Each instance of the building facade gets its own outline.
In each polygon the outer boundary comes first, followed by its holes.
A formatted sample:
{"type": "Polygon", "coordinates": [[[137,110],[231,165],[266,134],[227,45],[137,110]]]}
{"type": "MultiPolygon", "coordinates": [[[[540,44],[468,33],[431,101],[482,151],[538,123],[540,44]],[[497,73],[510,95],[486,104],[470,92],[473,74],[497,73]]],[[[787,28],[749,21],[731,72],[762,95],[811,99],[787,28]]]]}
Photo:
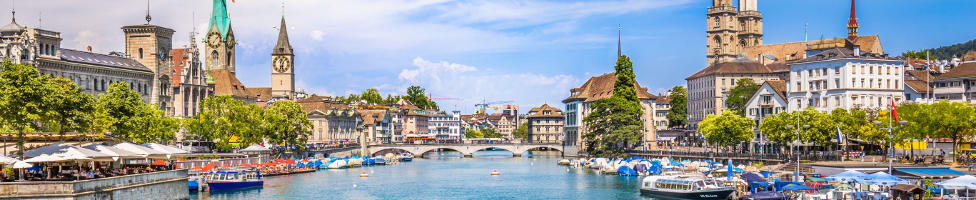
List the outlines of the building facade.
{"type": "Polygon", "coordinates": [[[959,65],[946,73],[934,78],[933,87],[933,93],[935,100],[945,100],[955,102],[968,102],[972,104],[976,104],[976,62],[966,62],[959,65]]]}
{"type": "Polygon", "coordinates": [[[67,78],[81,87],[84,92],[95,95],[105,93],[109,85],[116,82],[124,82],[129,84],[130,88],[142,94],[142,100],[148,103],[152,98],[151,93],[153,85],[156,85],[155,72],[138,61],[121,53],[116,52],[108,54],[95,53],[90,50],[83,51],[61,48],[62,39],[59,32],[18,25],[13,16],[10,23],[0,28],[0,58],[8,60],[15,64],[29,64],[35,66],[41,74],[67,78]]]}
{"type": "Polygon", "coordinates": [[[750,142],[751,149],[759,149],[758,146],[761,142],[760,138],[765,137],[759,132],[758,127],[761,124],[763,119],[772,115],[784,112],[787,112],[788,103],[786,98],[788,94],[787,89],[787,82],[783,80],[766,80],[760,87],[750,98],[747,102],[745,106],[746,111],[745,114],[746,117],[755,121],[757,126],[754,129],[754,134],[753,138],[750,142]]]}
{"type": "Polygon", "coordinates": [[[541,106],[536,108],[532,108],[528,113],[527,121],[528,133],[527,135],[529,143],[561,143],[564,132],[564,124],[565,117],[562,111],[557,108],[549,106],[548,104],[544,104],[541,106]]]}
{"type": "Polygon", "coordinates": [[[836,108],[850,109],[863,108],[887,109],[892,101],[899,102],[904,99],[904,61],[887,57],[886,55],[861,51],[853,42],[848,42],[848,47],[830,49],[796,62],[790,63],[790,69],[788,85],[788,110],[793,111],[811,107],[824,112],[828,112],[836,108]]]}
{"type": "Polygon", "coordinates": [[[191,33],[191,45],[187,48],[173,49],[171,54],[173,63],[172,76],[172,84],[173,104],[174,110],[173,117],[182,118],[186,118],[194,116],[201,111],[200,105],[203,100],[213,95],[213,89],[206,81],[206,72],[200,59],[199,52],[196,45],[194,36],[191,33]]]}
{"type": "Polygon", "coordinates": [[[440,113],[429,116],[428,127],[429,132],[435,137],[438,142],[460,142],[465,129],[462,127],[462,123],[460,111],[454,111],[450,113],[440,113]]]}
{"type": "Polygon", "coordinates": [[[287,32],[287,28],[284,17],[283,15],[281,21],[279,28],[279,33],[277,42],[272,52],[272,75],[271,98],[282,99],[295,99],[296,95],[295,81],[294,76],[294,54],[287,32]]]}
{"type": "Polygon", "coordinates": [[[706,34],[707,42],[706,63],[710,65],[716,63],[733,61],[740,55],[742,48],[762,45],[763,29],[763,25],[762,16],[757,7],[757,0],[738,0],[738,9],[732,4],[732,0],[713,0],[713,6],[707,9],[707,29],[706,34]]]}
{"type": "Polygon", "coordinates": [[[516,122],[517,124],[517,117],[509,115],[507,115],[503,112],[504,113],[490,115],[487,119],[495,126],[494,130],[501,135],[502,138],[510,141],[515,139],[513,132],[517,127],[516,122]]]}
{"type": "Polygon", "coordinates": [[[392,143],[392,133],[393,129],[388,110],[380,109],[374,110],[358,110],[361,120],[363,135],[366,137],[369,144],[388,144],[392,143]]]}
{"type": "Polygon", "coordinates": [[[696,130],[699,123],[709,114],[719,114],[725,109],[724,103],[729,91],[736,86],[736,82],[741,79],[751,79],[757,84],[761,84],[768,80],[784,80],[789,71],[788,66],[784,63],[777,63],[766,65],[761,64],[757,62],[745,61],[736,61],[714,64],[686,78],[688,89],[687,103],[688,125],[688,129],[696,130]]]}
{"type": "MultiPolygon", "coordinates": [[[[574,88],[570,90],[570,96],[562,101],[566,106],[567,110],[564,114],[564,126],[565,140],[567,145],[572,145],[584,149],[586,148],[585,143],[582,139],[582,135],[586,133],[587,127],[583,120],[586,116],[592,112],[591,107],[592,103],[597,100],[611,97],[613,93],[613,86],[617,78],[616,73],[612,72],[598,76],[592,77],[579,88],[574,88]]],[[[640,117],[643,124],[643,142],[645,146],[652,146],[656,143],[657,135],[657,129],[654,124],[655,102],[658,97],[647,92],[647,88],[641,87],[635,80],[635,87],[643,115],[640,117]]]]}
{"type": "Polygon", "coordinates": [[[314,144],[360,143],[362,138],[358,129],[362,119],[357,111],[342,104],[324,101],[299,101],[298,103],[301,105],[313,127],[313,130],[307,143],[314,144]]]}
{"type": "Polygon", "coordinates": [[[670,111],[671,107],[670,102],[671,101],[670,96],[659,96],[659,98],[655,100],[654,109],[654,114],[653,118],[655,126],[657,131],[666,130],[670,130],[669,124],[669,120],[667,119],[667,115],[670,111]]]}
{"type": "Polygon", "coordinates": [[[165,111],[167,115],[171,116],[176,112],[172,103],[172,84],[173,64],[171,55],[172,49],[172,37],[174,30],[168,28],[150,24],[147,20],[147,24],[135,25],[131,25],[122,27],[125,37],[125,53],[148,68],[153,72],[153,83],[150,87],[150,99],[149,103],[154,104],[160,109],[165,111]]]}

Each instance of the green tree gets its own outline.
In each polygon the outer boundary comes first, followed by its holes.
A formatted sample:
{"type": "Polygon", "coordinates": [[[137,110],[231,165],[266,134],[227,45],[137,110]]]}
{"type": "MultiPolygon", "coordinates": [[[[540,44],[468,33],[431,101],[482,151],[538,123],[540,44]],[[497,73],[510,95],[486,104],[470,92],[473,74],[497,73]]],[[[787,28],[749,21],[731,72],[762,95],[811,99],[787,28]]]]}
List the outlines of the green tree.
{"type": "Polygon", "coordinates": [[[472,129],[466,129],[464,134],[466,138],[483,138],[483,134],[480,131],[472,129]]]}
{"type": "Polygon", "coordinates": [[[302,109],[301,105],[292,101],[286,100],[281,100],[273,103],[265,112],[264,118],[269,128],[270,135],[266,136],[274,143],[283,143],[287,146],[296,145],[299,149],[303,149],[307,141],[312,130],[312,124],[308,119],[306,114],[302,109]]]}
{"type": "Polygon", "coordinates": [[[48,124],[54,126],[60,137],[62,142],[64,142],[64,134],[69,131],[74,131],[80,135],[84,132],[89,131],[94,121],[95,99],[93,95],[83,92],[79,86],[67,79],[62,77],[52,78],[48,83],[52,93],[46,96],[45,102],[50,105],[44,121],[48,124]]]}
{"type": "Polygon", "coordinates": [[[900,56],[907,58],[916,59],[926,59],[927,57],[926,52],[927,54],[928,50],[925,50],[917,51],[910,50],[905,52],[900,56]]]}
{"type": "Polygon", "coordinates": [[[165,116],[165,112],[152,106],[141,106],[141,108],[146,110],[141,111],[138,117],[136,117],[134,123],[140,129],[135,132],[139,134],[127,136],[127,139],[137,143],[157,142],[158,143],[170,143],[175,137],[175,133],[180,129],[180,120],[178,119],[165,116]]]}
{"type": "Polygon", "coordinates": [[[148,105],[142,101],[142,94],[130,89],[128,83],[124,82],[115,82],[110,85],[106,93],[99,95],[96,106],[96,122],[103,123],[107,123],[98,126],[106,127],[109,132],[118,137],[130,141],[136,138],[142,138],[146,132],[141,130],[139,118],[149,113],[146,113],[148,105]]]}
{"type": "Polygon", "coordinates": [[[232,99],[229,95],[211,97],[204,99],[201,105],[201,112],[191,120],[186,120],[185,127],[188,131],[193,132],[194,139],[214,142],[218,149],[225,151],[231,148],[231,140],[235,139],[244,143],[260,141],[260,138],[253,136],[265,134],[263,132],[259,133],[255,133],[255,127],[261,127],[264,123],[259,123],[255,124],[255,122],[263,122],[263,120],[249,120],[257,116],[260,118],[261,113],[254,109],[244,105],[244,101],[232,99]]]}
{"type": "MultiPolygon", "coordinates": [[[[924,113],[918,115],[899,119],[908,121],[908,126],[924,126],[924,130],[931,130],[934,138],[953,138],[953,152],[957,151],[959,141],[964,138],[971,138],[976,130],[976,108],[967,103],[957,102],[940,101],[926,106],[924,113]],[[919,123],[912,123],[914,121],[919,123]]],[[[899,107],[898,111],[900,115],[903,109],[899,107]]]]}
{"type": "Polygon", "coordinates": [[[390,94],[389,93],[384,101],[384,104],[395,104],[402,98],[399,96],[394,96],[390,94]]]}
{"type": "Polygon", "coordinates": [[[736,114],[743,116],[745,116],[745,107],[752,95],[761,87],[758,85],[750,78],[743,78],[736,81],[736,86],[730,90],[726,99],[725,102],[727,109],[731,110],[736,114]]]}
{"type": "Polygon", "coordinates": [[[636,95],[635,80],[632,63],[627,56],[623,55],[618,58],[615,68],[617,77],[614,86],[614,94],[609,98],[599,99],[592,104],[593,111],[583,119],[589,125],[587,131],[582,135],[587,145],[586,151],[592,154],[602,156],[623,156],[625,150],[640,142],[643,135],[642,131],[643,127],[641,120],[642,111],[636,95]]]}
{"type": "Polygon", "coordinates": [[[437,110],[438,108],[437,104],[431,100],[426,96],[425,89],[419,86],[410,86],[407,90],[407,95],[402,97],[404,99],[408,101],[418,107],[422,109],[432,109],[437,110]]]}
{"type": "Polygon", "coordinates": [[[359,96],[369,104],[383,104],[384,100],[382,96],[377,89],[373,88],[369,88],[359,96]]]}
{"type": "Polygon", "coordinates": [[[46,115],[45,111],[50,109],[49,104],[45,102],[47,95],[51,94],[50,87],[46,86],[47,81],[47,76],[40,76],[38,71],[35,67],[28,65],[13,64],[6,59],[2,64],[3,69],[0,73],[0,119],[5,127],[9,128],[17,132],[17,147],[22,151],[18,151],[18,156],[23,160],[23,154],[25,137],[23,132],[39,128],[39,121],[46,115]]]}
{"type": "Polygon", "coordinates": [[[527,123],[521,123],[512,133],[515,138],[518,138],[523,140],[527,140],[529,139],[527,133],[528,135],[528,127],[527,123]]]}
{"type": "Polygon", "coordinates": [[[796,139],[796,134],[794,129],[788,128],[788,125],[795,125],[797,112],[782,112],[780,113],[774,114],[764,118],[759,125],[759,129],[768,140],[781,145],[787,145],[796,139]]]}
{"type": "Polygon", "coordinates": [[[700,124],[701,131],[708,142],[718,144],[722,146],[732,146],[746,142],[752,138],[752,129],[755,125],[754,121],[750,119],[734,113],[726,109],[721,115],[708,115],[700,124]]]}
{"type": "Polygon", "coordinates": [[[687,123],[687,92],[685,88],[680,86],[673,87],[669,96],[670,100],[670,109],[666,116],[668,120],[669,124],[669,128],[684,127],[687,123]]]}
{"type": "Polygon", "coordinates": [[[483,137],[486,138],[500,138],[502,137],[501,133],[497,132],[495,129],[491,128],[484,128],[479,132],[481,132],[483,137]]]}

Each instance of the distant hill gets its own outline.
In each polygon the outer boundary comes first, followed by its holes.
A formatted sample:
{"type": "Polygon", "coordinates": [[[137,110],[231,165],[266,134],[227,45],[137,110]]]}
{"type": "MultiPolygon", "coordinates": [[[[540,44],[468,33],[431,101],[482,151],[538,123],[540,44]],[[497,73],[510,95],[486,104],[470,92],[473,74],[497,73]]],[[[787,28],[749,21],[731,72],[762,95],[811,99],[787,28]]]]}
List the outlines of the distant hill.
{"type": "Polygon", "coordinates": [[[931,52],[930,56],[934,59],[950,59],[954,56],[960,56],[960,57],[968,52],[972,51],[976,51],[976,39],[963,43],[961,43],[948,46],[943,46],[938,48],[922,50],[924,56],[924,51],[929,51],[931,52]]]}

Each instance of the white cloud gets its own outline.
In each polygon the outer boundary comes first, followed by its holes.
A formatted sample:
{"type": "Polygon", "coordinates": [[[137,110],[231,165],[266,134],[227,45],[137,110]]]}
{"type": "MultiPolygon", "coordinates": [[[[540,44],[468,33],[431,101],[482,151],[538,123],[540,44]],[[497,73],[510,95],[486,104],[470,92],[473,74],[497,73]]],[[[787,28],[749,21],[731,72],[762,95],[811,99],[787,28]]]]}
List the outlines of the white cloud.
{"type": "MultiPolygon", "coordinates": [[[[479,102],[483,99],[490,101],[499,100],[512,100],[519,104],[541,105],[543,103],[558,103],[558,101],[548,101],[564,99],[570,89],[580,84],[580,79],[570,75],[562,74],[551,75],[547,74],[508,72],[492,70],[484,71],[472,66],[444,61],[436,62],[429,61],[420,57],[413,59],[413,67],[402,70],[399,76],[404,86],[416,84],[426,88],[428,92],[438,96],[462,98],[463,102],[441,102],[446,104],[461,103],[460,105],[472,105],[479,102]]],[[[447,110],[452,108],[441,105],[447,110]]],[[[463,106],[458,109],[465,109],[463,106]]]]}
{"type": "Polygon", "coordinates": [[[310,34],[310,36],[313,40],[318,41],[322,41],[325,35],[326,35],[323,31],[319,30],[313,30],[310,34]]]}

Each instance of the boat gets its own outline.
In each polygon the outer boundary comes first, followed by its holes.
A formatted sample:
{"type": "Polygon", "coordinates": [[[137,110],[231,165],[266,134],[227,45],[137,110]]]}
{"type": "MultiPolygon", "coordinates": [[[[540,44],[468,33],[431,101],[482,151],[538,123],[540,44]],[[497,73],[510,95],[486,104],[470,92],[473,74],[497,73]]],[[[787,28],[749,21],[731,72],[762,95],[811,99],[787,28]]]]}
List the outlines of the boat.
{"type": "Polygon", "coordinates": [[[669,199],[698,200],[724,200],[729,198],[736,189],[732,187],[727,187],[721,182],[716,179],[709,179],[698,177],[689,177],[685,175],[677,176],[650,176],[643,179],[640,188],[641,194],[657,197],[669,199]]]}
{"type": "Polygon", "coordinates": [[[328,162],[327,168],[330,169],[339,169],[346,168],[347,164],[347,161],[344,159],[339,159],[341,160],[336,160],[329,163],[328,162]]]}
{"type": "Polygon", "coordinates": [[[259,187],[263,187],[263,180],[261,180],[261,175],[259,171],[243,170],[239,171],[221,171],[215,172],[205,180],[211,192],[233,190],[250,188],[259,187]]]}
{"type": "Polygon", "coordinates": [[[381,158],[374,158],[374,164],[377,165],[386,165],[386,163],[387,163],[385,159],[381,158]]]}
{"type": "Polygon", "coordinates": [[[402,162],[408,162],[412,161],[413,157],[414,156],[404,153],[399,156],[399,160],[402,162]]]}

